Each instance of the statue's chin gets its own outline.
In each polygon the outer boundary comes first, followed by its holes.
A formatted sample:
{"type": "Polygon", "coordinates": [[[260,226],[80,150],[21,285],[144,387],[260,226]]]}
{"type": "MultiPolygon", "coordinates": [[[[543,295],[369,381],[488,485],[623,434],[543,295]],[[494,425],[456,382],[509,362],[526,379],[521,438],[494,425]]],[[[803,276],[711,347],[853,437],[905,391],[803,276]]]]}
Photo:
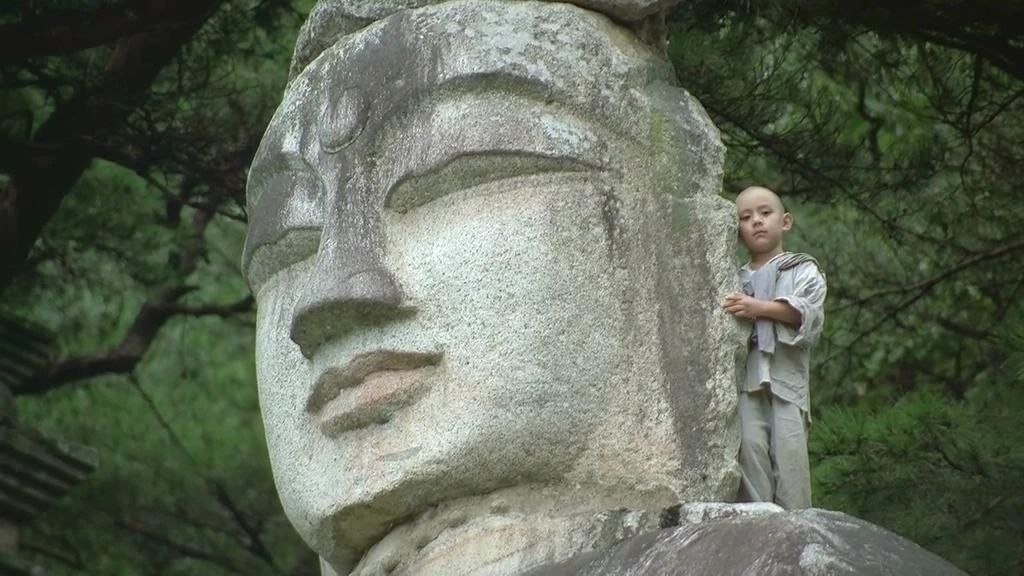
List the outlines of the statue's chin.
{"type": "Polygon", "coordinates": [[[581,451],[581,447],[554,441],[548,443],[552,450],[538,450],[528,454],[525,448],[541,442],[534,433],[544,428],[502,425],[499,418],[490,418],[490,426],[468,426],[474,434],[426,444],[399,465],[343,470],[344,481],[329,484],[323,481],[324,470],[311,465],[301,469],[295,460],[289,467],[293,474],[278,479],[278,485],[288,487],[281,491],[286,513],[305,542],[340,573],[391,532],[393,528],[420,517],[436,507],[452,507],[454,502],[471,500],[495,493],[521,491],[523,487],[550,486],[558,483],[581,451]]]}
{"type": "MultiPolygon", "coordinates": [[[[621,539],[657,529],[664,509],[675,503],[674,495],[667,491],[647,494],[610,492],[566,486],[546,486],[533,484],[501,489],[487,494],[450,500],[431,508],[389,529],[388,533],[365,552],[353,570],[352,574],[419,573],[453,574],[468,573],[515,574],[555,559],[564,559],[587,550],[606,547],[621,539]]],[[[341,563],[328,561],[341,574],[341,563]]]]}

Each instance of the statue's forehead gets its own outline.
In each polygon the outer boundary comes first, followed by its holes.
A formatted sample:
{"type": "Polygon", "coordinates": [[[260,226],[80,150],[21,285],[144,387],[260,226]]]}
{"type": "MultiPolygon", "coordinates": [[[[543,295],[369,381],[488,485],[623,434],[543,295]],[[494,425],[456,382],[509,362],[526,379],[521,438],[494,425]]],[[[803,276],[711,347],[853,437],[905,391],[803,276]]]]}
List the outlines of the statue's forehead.
{"type": "Polygon", "coordinates": [[[321,116],[325,106],[334,107],[348,95],[359,93],[368,103],[370,125],[376,120],[394,119],[406,104],[444,97],[445,92],[497,90],[548,102],[555,108],[568,107],[631,139],[645,139],[646,125],[632,121],[635,111],[646,109],[643,89],[652,82],[673,82],[672,69],[629,34],[597,15],[566,4],[472,0],[465,2],[452,2],[395,15],[342,39],[324,50],[289,86],[262,149],[308,157],[309,150],[317,146],[314,133],[326,127],[321,116]]]}
{"type": "Polygon", "coordinates": [[[314,229],[322,225],[321,197],[334,191],[355,170],[366,171],[370,190],[384,193],[404,174],[425,173],[461,155],[497,154],[541,157],[602,170],[623,157],[622,145],[647,149],[650,125],[645,119],[650,106],[647,85],[672,80],[671,69],[629,34],[600,15],[566,4],[474,0],[448,3],[398,13],[344,38],[326,49],[292,81],[258,151],[250,175],[248,198],[251,214],[247,255],[291,229],[314,229]]]}
{"type": "MultiPolygon", "coordinates": [[[[372,23],[404,10],[439,4],[459,4],[469,0],[321,0],[315,4],[302,28],[296,43],[291,69],[291,78],[299,73],[322,52],[342,37],[364,28],[372,23]]],[[[619,22],[628,23],[639,21],[652,14],[676,4],[680,0],[568,0],[568,3],[603,14],[619,22]]],[[[530,0],[501,0],[507,2],[534,5],[549,3],[530,0]]]]}

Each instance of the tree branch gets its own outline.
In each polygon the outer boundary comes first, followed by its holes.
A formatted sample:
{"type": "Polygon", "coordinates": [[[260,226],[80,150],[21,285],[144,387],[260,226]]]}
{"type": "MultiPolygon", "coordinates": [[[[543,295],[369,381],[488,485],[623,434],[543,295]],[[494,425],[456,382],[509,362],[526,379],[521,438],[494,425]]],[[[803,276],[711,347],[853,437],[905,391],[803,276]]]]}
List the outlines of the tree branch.
{"type": "Polygon", "coordinates": [[[254,308],[254,298],[250,295],[233,303],[227,304],[211,304],[191,306],[181,305],[171,305],[165,308],[172,315],[200,317],[201,316],[217,316],[222,318],[232,316],[238,314],[252,311],[254,308]]]}
{"type": "Polygon", "coordinates": [[[148,527],[140,521],[132,520],[121,520],[116,523],[121,528],[137,534],[147,540],[168,548],[181,555],[215,564],[233,573],[244,574],[251,573],[246,566],[240,566],[235,562],[217,555],[206,549],[170,539],[162,531],[148,527]]]}
{"type": "Polygon", "coordinates": [[[11,391],[16,395],[38,395],[70,383],[84,380],[103,374],[129,374],[141,360],[163,326],[175,315],[205,316],[214,315],[223,317],[252,310],[253,300],[250,295],[234,303],[219,305],[212,304],[195,306],[186,306],[179,303],[180,298],[195,289],[185,283],[185,279],[194,271],[206,249],[203,234],[218,206],[213,204],[206,211],[196,211],[192,223],[192,237],[183,247],[176,266],[177,283],[157,290],[141,307],[134,321],[117,345],[99,352],[62,359],[40,370],[35,377],[11,391]]]}
{"type": "Polygon", "coordinates": [[[65,385],[106,374],[129,374],[141,360],[165,323],[173,317],[179,315],[197,316],[212,315],[225,317],[253,310],[253,299],[249,296],[235,303],[224,305],[185,306],[174,304],[175,300],[192,290],[186,286],[162,290],[143,304],[135,320],[119,344],[107,350],[80,356],[66,358],[49,367],[26,386],[13,389],[15,395],[36,395],[45,393],[65,385]]]}
{"type": "Polygon", "coordinates": [[[145,391],[133,376],[132,381],[135,387],[148,405],[161,426],[171,439],[174,444],[187,459],[198,475],[205,477],[207,488],[218,504],[228,512],[236,526],[241,533],[240,543],[246,552],[259,559],[271,567],[276,569],[277,567],[269,548],[266,546],[260,533],[260,523],[252,524],[245,513],[235,502],[221,481],[207,474],[181,440],[170,424],[160,411],[153,400],[145,391]]]}
{"type": "Polygon", "coordinates": [[[59,550],[38,542],[32,541],[20,543],[20,548],[26,552],[38,554],[57,561],[77,571],[84,570],[86,567],[79,553],[72,547],[70,543],[66,542],[64,544],[71,552],[59,550]]]}
{"type": "Polygon", "coordinates": [[[135,0],[102,7],[88,13],[64,11],[37,16],[27,16],[21,21],[0,26],[0,63],[15,62],[31,57],[66,54],[112,42],[121,38],[139,33],[164,21],[174,20],[176,3],[158,0],[135,0]]]}
{"type": "Polygon", "coordinates": [[[929,2],[894,2],[883,0],[866,0],[855,2],[840,0],[817,0],[812,2],[804,0],[692,0],[678,6],[674,20],[686,20],[688,15],[705,22],[731,14],[741,18],[774,20],[781,28],[807,27],[841,36],[851,36],[864,29],[886,36],[896,35],[908,39],[924,41],[955,50],[980,56],[1019,80],[1024,78],[1024,3],[993,0],[933,0],[929,2]]]}
{"type": "Polygon", "coordinates": [[[115,131],[122,125],[137,102],[147,92],[161,70],[173,59],[224,0],[189,0],[175,5],[176,19],[147,34],[128,37],[119,41],[109,60],[103,77],[93,86],[79,91],[66,101],[62,102],[38,130],[30,147],[32,153],[11,172],[12,180],[0,193],[0,292],[4,289],[21,268],[45,223],[53,216],[64,197],[88,166],[94,154],[89,143],[115,131]]]}
{"type": "Polygon", "coordinates": [[[927,295],[934,287],[943,281],[975,265],[1011,254],[1024,248],[1024,241],[1019,241],[992,250],[966,260],[938,274],[907,287],[899,287],[879,291],[843,307],[854,306],[858,301],[861,305],[872,299],[891,294],[915,292],[889,309],[867,329],[857,334],[848,342],[842,345],[836,353],[831,354],[824,360],[823,364],[830,363],[842,349],[851,349],[867,336],[927,295]]]}
{"type": "Polygon", "coordinates": [[[260,527],[249,522],[246,514],[240,509],[222,484],[215,480],[210,480],[211,487],[215,498],[230,514],[236,524],[241,530],[246,538],[244,544],[246,551],[258,558],[273,568],[277,567],[272,554],[264,542],[260,532],[260,527]]]}
{"type": "Polygon", "coordinates": [[[835,309],[839,310],[854,306],[859,306],[883,296],[913,292],[928,292],[938,284],[978,264],[997,259],[1020,250],[1024,250],[1024,240],[1004,245],[966,259],[956,265],[930,277],[910,285],[883,289],[851,301],[835,309]]]}

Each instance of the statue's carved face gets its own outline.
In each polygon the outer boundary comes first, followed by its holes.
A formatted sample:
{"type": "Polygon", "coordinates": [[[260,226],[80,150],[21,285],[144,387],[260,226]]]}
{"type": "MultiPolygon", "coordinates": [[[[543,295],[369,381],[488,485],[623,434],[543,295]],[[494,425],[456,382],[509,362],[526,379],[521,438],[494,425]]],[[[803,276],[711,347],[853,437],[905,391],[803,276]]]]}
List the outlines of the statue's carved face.
{"type": "Polygon", "coordinates": [[[402,518],[437,502],[517,484],[555,481],[571,475],[581,454],[592,449],[591,433],[631,392],[621,384],[643,364],[651,381],[658,380],[659,360],[637,350],[658,340],[658,311],[648,290],[655,282],[626,282],[623,278],[655,274],[653,258],[632,215],[648,210],[656,175],[648,158],[656,124],[644,87],[669,73],[636,42],[600,16],[563,4],[477,2],[446,4],[398,14],[340,41],[314,61],[290,86],[256,157],[249,180],[250,228],[244,261],[258,304],[257,377],[275,477],[289,518],[316,550],[340,564],[402,518]]]}

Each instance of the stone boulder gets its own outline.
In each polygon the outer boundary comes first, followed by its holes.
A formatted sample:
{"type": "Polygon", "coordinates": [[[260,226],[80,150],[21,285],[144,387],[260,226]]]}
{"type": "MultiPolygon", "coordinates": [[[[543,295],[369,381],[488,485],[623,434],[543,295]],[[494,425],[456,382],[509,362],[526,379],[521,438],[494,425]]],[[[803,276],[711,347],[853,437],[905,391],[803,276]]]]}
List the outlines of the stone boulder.
{"type": "Polygon", "coordinates": [[[964,572],[910,541],[870,523],[839,512],[817,509],[785,511],[774,505],[691,504],[683,507],[679,514],[680,525],[624,540],[607,549],[582,554],[563,562],[549,564],[527,572],[528,576],[629,576],[633,575],[716,576],[746,575],[767,576],[965,576],[964,572]]]}

